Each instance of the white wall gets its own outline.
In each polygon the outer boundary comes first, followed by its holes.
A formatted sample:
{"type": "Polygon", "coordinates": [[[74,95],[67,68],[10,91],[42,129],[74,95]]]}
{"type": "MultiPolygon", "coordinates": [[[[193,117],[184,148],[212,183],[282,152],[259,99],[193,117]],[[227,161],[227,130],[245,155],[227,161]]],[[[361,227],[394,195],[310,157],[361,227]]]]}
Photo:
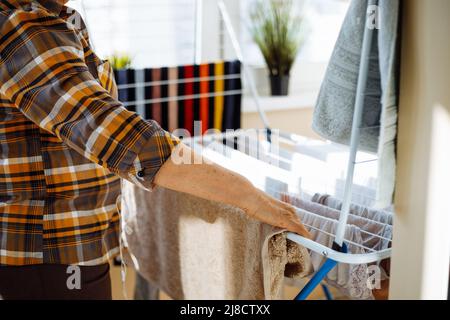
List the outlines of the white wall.
{"type": "Polygon", "coordinates": [[[394,223],[393,251],[391,273],[390,299],[446,299],[449,270],[450,238],[450,203],[449,199],[450,163],[450,43],[448,37],[450,30],[450,21],[447,16],[450,11],[450,0],[410,0],[404,2],[404,13],[401,86],[400,91],[397,190],[395,202],[396,213],[394,223]]]}

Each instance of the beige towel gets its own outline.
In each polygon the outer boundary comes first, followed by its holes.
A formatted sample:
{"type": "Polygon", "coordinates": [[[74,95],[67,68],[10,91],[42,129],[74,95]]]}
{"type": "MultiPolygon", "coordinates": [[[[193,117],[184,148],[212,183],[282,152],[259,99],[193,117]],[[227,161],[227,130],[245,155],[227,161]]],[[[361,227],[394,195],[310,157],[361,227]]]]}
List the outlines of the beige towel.
{"type": "Polygon", "coordinates": [[[300,278],[310,274],[312,270],[308,250],[287,240],[285,233],[281,230],[249,218],[239,209],[161,188],[148,192],[137,187],[126,181],[122,181],[122,202],[121,206],[125,243],[132,256],[134,266],[143,277],[175,299],[281,299],[284,276],[300,278]]]}

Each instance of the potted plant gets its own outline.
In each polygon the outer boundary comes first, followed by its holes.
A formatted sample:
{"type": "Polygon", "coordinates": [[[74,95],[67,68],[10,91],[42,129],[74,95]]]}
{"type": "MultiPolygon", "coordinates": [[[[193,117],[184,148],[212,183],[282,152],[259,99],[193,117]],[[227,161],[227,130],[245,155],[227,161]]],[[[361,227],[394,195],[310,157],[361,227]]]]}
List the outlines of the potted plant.
{"type": "MultiPolygon", "coordinates": [[[[132,58],[128,54],[124,53],[115,53],[110,56],[107,59],[110,63],[114,71],[115,80],[118,85],[127,85],[134,82],[134,70],[130,69],[132,62],[132,58]]],[[[128,100],[128,90],[119,90],[119,99],[123,102],[128,100]]]]}
{"type": "MultiPolygon", "coordinates": [[[[128,54],[124,53],[115,53],[108,57],[108,62],[109,61],[114,71],[115,80],[118,86],[123,85],[129,85],[135,83],[135,73],[134,69],[131,69],[132,59],[128,54]]],[[[118,97],[121,102],[129,102],[135,100],[135,90],[134,86],[129,88],[123,88],[118,90],[118,97]]],[[[134,111],[134,107],[128,107],[129,110],[134,111]]]]}
{"type": "Polygon", "coordinates": [[[253,39],[258,46],[263,56],[269,71],[271,91],[272,95],[276,96],[287,95],[289,86],[290,72],[303,41],[303,37],[301,32],[302,17],[295,13],[294,7],[291,0],[259,0],[255,5],[251,13],[251,32],[253,39]]]}
{"type": "Polygon", "coordinates": [[[114,70],[120,70],[129,68],[131,66],[132,60],[130,56],[128,54],[124,53],[115,53],[109,57],[108,58],[109,62],[110,60],[111,65],[114,70]]]}

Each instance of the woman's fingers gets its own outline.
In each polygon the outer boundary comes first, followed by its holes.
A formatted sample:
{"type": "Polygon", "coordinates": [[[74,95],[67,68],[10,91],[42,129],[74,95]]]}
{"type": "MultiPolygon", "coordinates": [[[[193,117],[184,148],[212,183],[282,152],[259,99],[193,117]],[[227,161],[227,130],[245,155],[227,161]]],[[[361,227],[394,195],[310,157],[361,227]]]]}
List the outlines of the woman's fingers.
{"type": "Polygon", "coordinates": [[[284,214],[286,223],[285,228],[293,232],[310,239],[311,235],[310,234],[306,228],[302,223],[295,210],[292,206],[283,203],[283,209],[285,213],[284,214]]]}
{"type": "Polygon", "coordinates": [[[311,235],[304,225],[303,225],[298,217],[293,217],[290,222],[288,226],[286,227],[288,230],[298,234],[309,239],[311,239],[311,235]]]}
{"type": "Polygon", "coordinates": [[[285,228],[300,235],[308,238],[311,239],[311,235],[310,234],[306,228],[302,223],[296,212],[296,209],[291,205],[285,202],[274,199],[275,202],[276,200],[277,205],[281,207],[284,212],[284,213],[286,224],[285,228]]]}
{"type": "Polygon", "coordinates": [[[310,239],[311,235],[302,223],[299,218],[294,207],[289,204],[271,197],[260,191],[258,199],[255,203],[255,207],[248,211],[251,216],[265,223],[293,232],[310,239]]]}
{"type": "Polygon", "coordinates": [[[311,238],[310,234],[306,228],[302,223],[299,218],[294,207],[286,203],[273,198],[271,198],[273,205],[272,205],[276,210],[278,217],[278,222],[280,227],[285,228],[289,231],[296,233],[307,238],[311,238]]]}

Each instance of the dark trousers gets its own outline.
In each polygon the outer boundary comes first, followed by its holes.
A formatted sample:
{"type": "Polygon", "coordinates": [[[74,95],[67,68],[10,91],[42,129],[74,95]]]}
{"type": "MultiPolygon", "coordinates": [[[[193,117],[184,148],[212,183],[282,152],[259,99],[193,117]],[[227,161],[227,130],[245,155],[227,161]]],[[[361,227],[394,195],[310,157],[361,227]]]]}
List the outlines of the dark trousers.
{"type": "Polygon", "coordinates": [[[75,266],[44,264],[42,265],[16,266],[0,266],[0,298],[6,300],[107,300],[111,300],[111,286],[109,268],[109,264],[105,264],[96,266],[75,266]]]}

